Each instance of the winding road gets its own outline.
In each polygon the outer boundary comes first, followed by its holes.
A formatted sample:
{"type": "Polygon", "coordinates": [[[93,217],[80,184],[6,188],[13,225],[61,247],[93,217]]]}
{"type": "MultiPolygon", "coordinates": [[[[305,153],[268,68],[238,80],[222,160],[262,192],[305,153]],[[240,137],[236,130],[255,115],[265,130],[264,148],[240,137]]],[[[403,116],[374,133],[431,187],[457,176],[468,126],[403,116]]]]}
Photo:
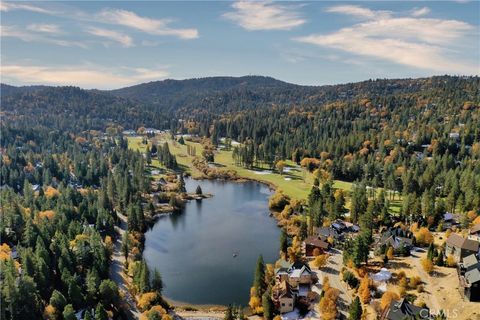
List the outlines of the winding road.
{"type": "Polygon", "coordinates": [[[125,258],[122,253],[121,246],[122,248],[122,238],[124,234],[127,230],[127,217],[121,213],[117,212],[117,216],[120,221],[120,226],[115,226],[115,230],[118,235],[114,243],[114,247],[112,255],[112,259],[110,267],[110,278],[116,283],[120,290],[128,307],[127,313],[128,319],[139,319],[141,313],[137,308],[134,299],[128,290],[124,272],[125,258]]]}

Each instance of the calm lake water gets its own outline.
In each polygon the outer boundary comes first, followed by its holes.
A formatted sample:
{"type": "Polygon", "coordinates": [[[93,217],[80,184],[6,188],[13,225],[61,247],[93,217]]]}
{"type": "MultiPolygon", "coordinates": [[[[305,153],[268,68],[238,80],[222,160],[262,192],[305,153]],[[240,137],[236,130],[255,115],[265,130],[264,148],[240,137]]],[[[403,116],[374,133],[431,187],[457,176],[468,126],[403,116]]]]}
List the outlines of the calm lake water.
{"type": "Polygon", "coordinates": [[[248,301],[250,288],[252,284],[256,260],[261,253],[266,263],[273,263],[278,257],[280,230],[276,225],[275,219],[269,216],[268,201],[271,192],[265,185],[254,182],[236,183],[232,182],[186,179],[187,192],[194,192],[198,184],[205,193],[210,193],[214,196],[201,202],[192,201],[188,203],[182,213],[161,217],[150,231],[146,233],[144,256],[150,268],[157,268],[161,273],[165,284],[164,295],[171,299],[196,304],[219,304],[226,305],[232,303],[246,305],[248,301]],[[235,252],[238,257],[232,257],[235,252]]]}

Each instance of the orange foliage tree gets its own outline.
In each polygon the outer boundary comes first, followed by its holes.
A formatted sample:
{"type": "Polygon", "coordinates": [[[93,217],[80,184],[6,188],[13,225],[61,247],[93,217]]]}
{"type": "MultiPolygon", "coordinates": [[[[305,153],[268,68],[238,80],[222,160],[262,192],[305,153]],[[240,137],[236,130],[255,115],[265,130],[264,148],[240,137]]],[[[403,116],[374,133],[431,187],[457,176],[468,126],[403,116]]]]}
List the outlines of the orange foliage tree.
{"type": "Polygon", "coordinates": [[[388,291],[382,295],[380,306],[381,304],[381,309],[384,310],[389,306],[390,306],[391,302],[395,300],[399,300],[400,299],[399,295],[396,292],[388,291]]]}
{"type": "Polygon", "coordinates": [[[337,302],[339,295],[339,290],[335,288],[328,288],[321,300],[319,305],[321,313],[321,319],[324,320],[332,320],[336,319],[338,313],[337,306],[337,302]]]}
{"type": "Polygon", "coordinates": [[[362,279],[360,283],[360,285],[358,291],[359,296],[362,302],[362,303],[367,304],[369,303],[371,298],[370,289],[370,280],[367,274],[362,279]]]}

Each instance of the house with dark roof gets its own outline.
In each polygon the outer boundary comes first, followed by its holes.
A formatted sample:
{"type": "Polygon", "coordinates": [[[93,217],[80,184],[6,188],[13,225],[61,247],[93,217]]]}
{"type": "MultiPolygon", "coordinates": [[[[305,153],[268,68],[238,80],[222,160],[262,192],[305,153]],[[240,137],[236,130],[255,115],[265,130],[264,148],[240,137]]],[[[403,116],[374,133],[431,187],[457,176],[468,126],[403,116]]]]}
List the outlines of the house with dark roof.
{"type": "Polygon", "coordinates": [[[414,244],[414,238],[412,233],[408,231],[405,231],[400,228],[391,228],[384,232],[380,238],[378,245],[385,248],[392,247],[395,254],[400,254],[407,255],[410,251],[414,244]]]}
{"type": "Polygon", "coordinates": [[[469,233],[468,238],[475,241],[479,241],[480,243],[480,223],[475,225],[469,230],[469,233]]]}
{"type": "Polygon", "coordinates": [[[472,254],[462,259],[464,260],[459,264],[457,270],[459,275],[460,291],[461,295],[468,301],[480,301],[480,263],[476,255],[472,254]]]}
{"type": "Polygon", "coordinates": [[[430,319],[430,312],[428,308],[421,307],[411,304],[404,299],[396,301],[395,300],[391,302],[390,306],[388,306],[382,314],[380,318],[382,320],[411,320],[426,319],[430,319]]]}
{"type": "Polygon", "coordinates": [[[452,227],[457,226],[459,225],[458,221],[457,216],[449,212],[446,212],[443,216],[443,230],[451,229],[452,227]]]}
{"type": "Polygon", "coordinates": [[[463,237],[457,234],[453,233],[449,237],[446,242],[445,251],[446,256],[452,255],[456,260],[458,262],[462,261],[462,259],[469,255],[473,254],[477,254],[479,252],[479,248],[480,242],[472,240],[467,238],[463,238],[463,237]]]}
{"type": "Polygon", "coordinates": [[[316,230],[316,235],[320,237],[328,238],[330,237],[334,239],[340,239],[341,237],[341,233],[336,230],[335,228],[331,227],[318,227],[316,230]]]}
{"type": "Polygon", "coordinates": [[[320,255],[324,253],[330,249],[330,245],[327,240],[328,239],[317,236],[312,236],[310,237],[309,237],[304,240],[306,257],[313,257],[315,252],[317,248],[320,255]]]}
{"type": "Polygon", "coordinates": [[[469,301],[480,301],[480,270],[477,268],[465,272],[464,280],[463,284],[462,282],[464,291],[463,294],[464,298],[469,301]]]}

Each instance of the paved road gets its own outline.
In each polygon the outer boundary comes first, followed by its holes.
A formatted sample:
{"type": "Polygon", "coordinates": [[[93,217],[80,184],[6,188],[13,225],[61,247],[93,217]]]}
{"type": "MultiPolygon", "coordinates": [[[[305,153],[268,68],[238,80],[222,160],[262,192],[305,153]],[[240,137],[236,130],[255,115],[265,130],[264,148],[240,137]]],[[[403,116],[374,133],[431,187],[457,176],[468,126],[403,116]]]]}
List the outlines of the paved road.
{"type": "Polygon", "coordinates": [[[139,319],[140,313],[136,306],[135,302],[133,298],[129,292],[127,288],[124,272],[125,259],[121,251],[122,236],[126,232],[127,228],[127,217],[122,214],[117,212],[117,215],[120,220],[120,226],[115,226],[115,230],[119,236],[115,239],[114,248],[112,255],[112,261],[110,267],[110,278],[116,283],[120,290],[122,292],[129,309],[127,315],[131,319],[139,319]]]}
{"type": "Polygon", "coordinates": [[[335,249],[331,249],[330,256],[325,267],[321,270],[319,279],[320,287],[323,282],[323,277],[328,276],[331,287],[338,289],[340,292],[339,298],[337,304],[338,308],[344,319],[348,319],[348,313],[349,307],[352,302],[352,299],[348,291],[346,284],[341,281],[341,276],[340,272],[342,268],[343,264],[342,252],[335,249]]]}

